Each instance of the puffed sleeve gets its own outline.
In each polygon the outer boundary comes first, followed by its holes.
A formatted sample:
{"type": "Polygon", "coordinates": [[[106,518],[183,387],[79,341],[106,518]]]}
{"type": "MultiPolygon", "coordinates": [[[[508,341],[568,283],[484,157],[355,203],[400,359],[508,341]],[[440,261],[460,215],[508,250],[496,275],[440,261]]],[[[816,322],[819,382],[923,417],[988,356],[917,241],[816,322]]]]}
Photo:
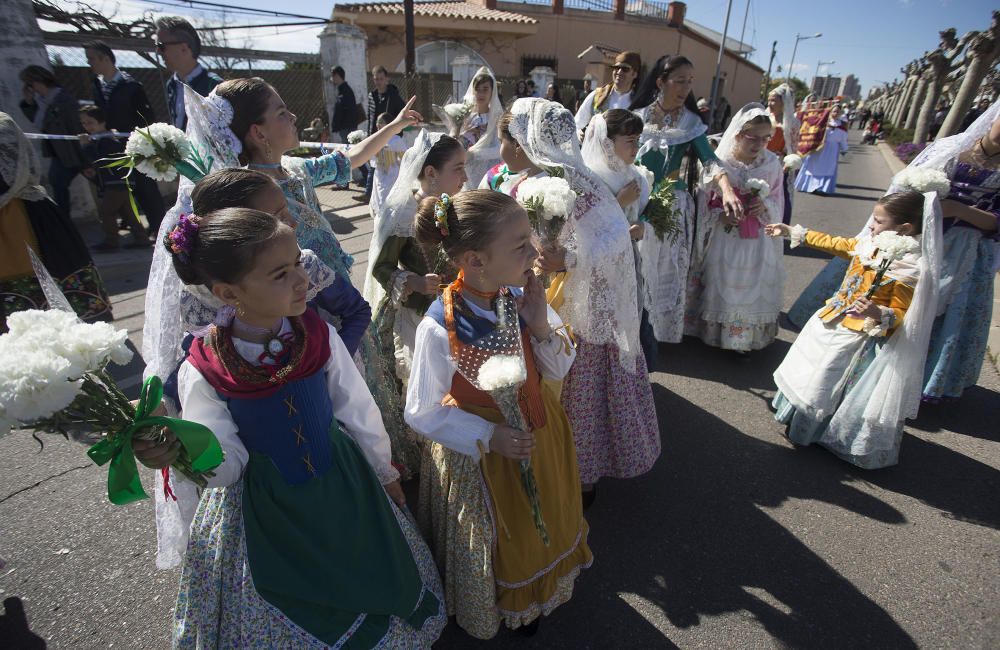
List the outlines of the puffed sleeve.
{"type": "Polygon", "coordinates": [[[347,185],[351,179],[351,164],[349,159],[342,151],[335,151],[318,157],[304,160],[304,169],[311,178],[314,185],[318,186],[326,184],[347,185]]]}
{"type": "Polygon", "coordinates": [[[480,455],[476,442],[481,441],[487,450],[495,425],[480,417],[454,406],[444,406],[442,402],[451,389],[452,380],[457,368],[451,356],[447,332],[444,328],[431,318],[424,318],[418,326],[413,354],[412,368],[408,386],[404,419],[415,431],[457,452],[479,459],[480,455]]]}
{"type": "Polygon", "coordinates": [[[538,340],[531,336],[532,348],[538,369],[543,377],[557,381],[563,379],[569,371],[575,358],[575,349],[570,342],[565,330],[560,329],[563,323],[559,315],[551,306],[547,306],[547,316],[549,325],[553,330],[547,340],[538,340]]]}
{"type": "Polygon", "coordinates": [[[823,251],[841,258],[850,259],[857,244],[858,240],[855,238],[848,238],[830,235],[810,229],[805,235],[804,242],[807,246],[823,251]]]}
{"type": "Polygon", "coordinates": [[[208,488],[227,487],[238,481],[248,460],[248,453],[237,434],[238,428],[229,411],[226,403],[198,370],[188,362],[183,362],[178,373],[178,391],[184,419],[202,424],[211,430],[219,442],[224,454],[224,462],[213,471],[215,475],[208,479],[208,488]]]}
{"type": "Polygon", "coordinates": [[[345,431],[359,446],[362,452],[383,484],[391,483],[399,478],[398,471],[391,465],[391,446],[380,412],[371,394],[350,354],[334,328],[327,324],[330,334],[330,356],[324,368],[326,372],[328,389],[336,419],[342,424],[345,431]]]}

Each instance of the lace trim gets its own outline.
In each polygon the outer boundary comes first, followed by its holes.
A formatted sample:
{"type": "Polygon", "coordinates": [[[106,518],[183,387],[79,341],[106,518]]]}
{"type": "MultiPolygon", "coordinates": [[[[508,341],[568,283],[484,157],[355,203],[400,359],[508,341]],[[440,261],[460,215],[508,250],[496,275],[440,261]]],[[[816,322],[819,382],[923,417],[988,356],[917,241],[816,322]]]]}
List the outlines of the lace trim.
{"type": "Polygon", "coordinates": [[[795,248],[802,244],[805,240],[806,236],[809,231],[808,229],[799,224],[790,227],[790,232],[789,236],[791,248],[795,248]]]}
{"type": "Polygon", "coordinates": [[[869,317],[865,318],[862,331],[871,337],[883,337],[894,327],[896,319],[895,312],[891,309],[880,305],[881,316],[879,320],[869,317]]]}
{"type": "Polygon", "coordinates": [[[401,269],[396,269],[390,277],[390,299],[394,304],[398,305],[402,303],[409,297],[412,292],[407,286],[407,280],[413,276],[417,276],[413,272],[401,269]]]}

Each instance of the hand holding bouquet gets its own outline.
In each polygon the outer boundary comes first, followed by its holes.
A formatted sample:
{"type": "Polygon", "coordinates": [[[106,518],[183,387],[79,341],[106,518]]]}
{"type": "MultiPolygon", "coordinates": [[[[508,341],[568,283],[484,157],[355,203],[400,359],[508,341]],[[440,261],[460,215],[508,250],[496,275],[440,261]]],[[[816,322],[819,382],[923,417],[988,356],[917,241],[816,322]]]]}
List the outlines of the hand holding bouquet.
{"type": "Polygon", "coordinates": [[[461,102],[459,103],[449,103],[442,106],[436,104],[432,105],[434,111],[443,121],[450,135],[457,137],[465,121],[472,112],[473,108],[472,104],[461,102]]]}
{"type": "Polygon", "coordinates": [[[8,319],[9,333],[0,336],[0,435],[19,425],[64,435],[100,432],[103,438],[89,449],[88,454],[99,466],[109,462],[108,489],[110,501],[119,505],[147,497],[141,485],[131,445],[133,439],[159,440],[163,426],[168,426],[181,442],[182,448],[172,467],[203,487],[210,472],[223,461],[221,448],[211,431],[201,425],[173,418],[150,416],[162,400],[162,386],[158,378],[152,376],[143,388],[138,405],[134,408],[106,371],[107,362],[128,363],[133,353],[126,347],[127,333],[107,323],[81,323],[72,312],[28,310],[14,313],[8,319]]]}
{"type": "Polygon", "coordinates": [[[920,243],[913,237],[901,235],[894,231],[884,231],[873,237],[872,243],[879,251],[878,260],[879,264],[872,285],[864,297],[868,299],[872,297],[879,287],[884,276],[893,263],[912,253],[920,252],[920,243]]]}

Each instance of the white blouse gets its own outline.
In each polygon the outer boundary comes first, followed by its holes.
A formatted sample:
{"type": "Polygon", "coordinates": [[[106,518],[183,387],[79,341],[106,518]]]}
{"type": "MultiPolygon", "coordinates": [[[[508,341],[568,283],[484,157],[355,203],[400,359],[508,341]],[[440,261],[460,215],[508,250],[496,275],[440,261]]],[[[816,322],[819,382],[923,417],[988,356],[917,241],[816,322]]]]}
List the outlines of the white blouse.
{"type": "MultiPolygon", "coordinates": [[[[594,115],[593,108],[593,104],[597,91],[596,89],[586,96],[575,116],[575,120],[578,130],[585,131],[594,115]]],[[[613,89],[606,101],[606,110],[617,109],[628,109],[631,104],[632,98],[632,90],[621,95],[617,90],[613,89]]]]}
{"type": "MultiPolygon", "coordinates": [[[[478,461],[480,455],[476,444],[479,440],[488,449],[495,425],[479,416],[456,407],[443,405],[442,401],[451,390],[452,381],[458,367],[451,355],[447,330],[431,317],[425,317],[418,326],[404,414],[405,421],[417,432],[455,451],[472,457],[478,461]]],[[[567,355],[563,337],[554,333],[546,340],[537,340],[532,336],[531,341],[537,367],[543,377],[558,381],[566,376],[575,358],[575,349],[567,355]]],[[[496,313],[466,302],[468,306],[480,317],[496,322],[496,313]]],[[[562,326],[562,321],[554,309],[547,307],[549,325],[554,329],[562,326]]]]}
{"type": "MultiPolygon", "coordinates": [[[[331,355],[324,367],[333,410],[345,433],[355,441],[383,484],[391,483],[399,478],[398,472],[391,464],[390,442],[379,411],[357,367],[335,329],[328,325],[331,355]]],[[[184,419],[204,424],[215,434],[225,454],[224,463],[214,470],[215,476],[208,480],[208,486],[214,488],[232,485],[239,480],[250,456],[237,434],[238,428],[229,411],[225,402],[207,380],[189,361],[184,361],[178,373],[179,394],[184,419]]],[[[264,344],[250,342],[234,338],[234,346],[241,357],[255,364],[264,350],[264,344]]],[[[291,331],[290,323],[286,318],[281,329],[281,335],[291,331]]]]}

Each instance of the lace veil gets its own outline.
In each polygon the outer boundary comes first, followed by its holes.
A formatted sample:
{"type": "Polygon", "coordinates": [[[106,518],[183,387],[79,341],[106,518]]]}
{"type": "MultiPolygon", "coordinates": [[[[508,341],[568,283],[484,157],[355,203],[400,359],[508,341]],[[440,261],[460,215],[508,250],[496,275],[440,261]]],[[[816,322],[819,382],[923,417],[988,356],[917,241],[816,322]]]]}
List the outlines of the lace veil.
{"type": "Polygon", "coordinates": [[[613,345],[619,348],[619,360],[626,372],[635,373],[635,358],[639,352],[638,333],[639,323],[633,255],[625,216],[615,197],[604,183],[588,168],[581,155],[574,116],[560,104],[537,98],[521,98],[512,103],[510,133],[535,165],[554,175],[562,175],[577,194],[575,206],[560,236],[566,248],[569,269],[564,286],[565,301],[559,311],[563,320],[571,325],[585,342],[597,345],[613,345]]]}
{"type": "MultiPolygon", "coordinates": [[[[762,105],[754,102],[744,106],[734,115],[728,127],[724,133],[716,149],[716,155],[724,164],[735,159],[734,152],[738,136],[749,122],[758,117],[766,117],[770,120],[770,111],[762,105]]],[[[713,179],[709,178],[704,181],[709,182],[713,179]]]]}
{"type": "Polygon", "coordinates": [[[30,201],[35,201],[46,197],[47,193],[41,183],[41,169],[37,153],[16,122],[10,115],[0,112],[0,175],[8,187],[0,194],[0,208],[8,204],[12,199],[19,198],[30,201]]]}
{"type": "Polygon", "coordinates": [[[497,80],[489,67],[483,66],[477,71],[469,85],[463,98],[463,102],[475,106],[475,80],[486,74],[492,79],[493,90],[489,108],[487,128],[485,134],[474,144],[468,149],[466,167],[468,174],[466,189],[473,189],[477,187],[488,170],[500,160],[500,141],[497,129],[497,123],[504,112],[499,96],[499,90],[497,80]]]}
{"type": "Polygon", "coordinates": [[[391,237],[412,237],[414,233],[414,218],[417,208],[414,192],[418,185],[418,177],[424,166],[424,162],[431,149],[443,134],[439,133],[429,133],[426,129],[422,129],[417,136],[416,141],[405,153],[401,161],[398,177],[376,217],[373,236],[370,245],[363,292],[364,297],[375,310],[380,303],[386,292],[372,274],[372,268],[378,258],[385,243],[391,237]]]}
{"type": "Polygon", "coordinates": [[[615,153],[613,143],[607,134],[607,123],[603,113],[597,113],[592,119],[586,130],[582,146],[582,157],[586,166],[607,185],[614,196],[629,183],[635,181],[639,183],[640,197],[632,206],[646,206],[651,190],[649,182],[636,166],[627,164],[615,153]]]}
{"type": "Polygon", "coordinates": [[[773,115],[769,114],[773,125],[782,127],[785,143],[785,154],[796,154],[800,127],[800,123],[795,114],[795,97],[792,89],[787,83],[783,83],[770,92],[769,96],[777,95],[781,98],[783,105],[782,119],[780,123],[776,121],[773,115]]]}

